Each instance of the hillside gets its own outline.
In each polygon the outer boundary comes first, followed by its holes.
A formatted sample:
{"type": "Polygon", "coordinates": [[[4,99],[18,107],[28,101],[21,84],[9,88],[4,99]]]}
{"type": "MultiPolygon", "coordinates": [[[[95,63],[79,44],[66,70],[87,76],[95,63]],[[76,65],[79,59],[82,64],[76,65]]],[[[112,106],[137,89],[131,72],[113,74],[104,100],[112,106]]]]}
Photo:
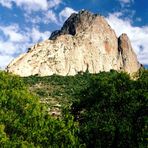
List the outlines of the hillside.
{"type": "Polygon", "coordinates": [[[148,70],[140,71],[140,78],[136,80],[131,80],[127,74],[114,71],[104,72],[97,74],[81,73],[75,76],[68,76],[64,77],[56,75],[45,77],[34,76],[23,78],[9,74],[5,72],[0,72],[0,144],[3,147],[73,147],[95,147],[100,148],[102,147],[107,148],[118,147],[122,148],[127,147],[138,147],[143,148],[147,147],[147,134],[148,118],[147,114],[148,100],[148,70]]]}

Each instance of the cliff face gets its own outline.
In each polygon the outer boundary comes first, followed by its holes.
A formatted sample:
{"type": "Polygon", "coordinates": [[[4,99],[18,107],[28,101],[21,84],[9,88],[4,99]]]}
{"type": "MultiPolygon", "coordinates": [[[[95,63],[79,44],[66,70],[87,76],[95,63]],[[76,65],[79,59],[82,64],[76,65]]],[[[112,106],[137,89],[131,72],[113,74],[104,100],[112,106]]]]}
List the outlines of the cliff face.
{"type": "Polygon", "coordinates": [[[112,69],[120,71],[121,70],[131,74],[135,72],[140,68],[140,64],[138,63],[137,58],[133,50],[129,39],[126,34],[122,34],[118,39],[113,29],[109,26],[107,22],[101,15],[93,14],[87,11],[81,11],[77,14],[72,14],[67,20],[64,24],[61,30],[55,31],[50,36],[49,40],[44,41],[35,45],[26,53],[21,55],[17,58],[12,61],[7,67],[7,71],[22,76],[28,76],[37,74],[41,76],[46,76],[55,74],[60,75],[74,75],[80,72],[85,72],[87,69],[91,73],[98,73],[101,71],[109,71],[112,69]]]}

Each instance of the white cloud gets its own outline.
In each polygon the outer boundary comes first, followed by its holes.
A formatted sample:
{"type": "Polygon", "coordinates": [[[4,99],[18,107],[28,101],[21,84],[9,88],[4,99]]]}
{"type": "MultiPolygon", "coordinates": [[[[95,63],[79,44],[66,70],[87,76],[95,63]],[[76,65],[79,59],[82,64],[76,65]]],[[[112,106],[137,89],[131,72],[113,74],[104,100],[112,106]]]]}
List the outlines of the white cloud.
{"type": "Polygon", "coordinates": [[[119,2],[124,3],[129,3],[133,1],[134,0],[119,0],[119,2]]]}
{"type": "Polygon", "coordinates": [[[125,19],[125,20],[120,18],[121,14],[119,13],[115,13],[111,14],[108,14],[110,15],[106,18],[108,22],[115,31],[119,37],[122,33],[126,33],[129,37],[131,41],[133,48],[135,51],[138,57],[139,61],[143,64],[148,64],[148,26],[138,27],[132,25],[130,20],[129,19],[125,19]]]}
{"type": "Polygon", "coordinates": [[[14,24],[10,26],[0,26],[0,30],[4,33],[5,36],[9,38],[10,41],[15,42],[20,42],[25,40],[25,36],[24,36],[19,32],[19,28],[17,24],[14,24]]]}
{"type": "Polygon", "coordinates": [[[62,22],[65,21],[72,13],[76,13],[78,12],[73,9],[69,7],[65,7],[59,14],[60,22],[64,23],[62,22]]]}
{"type": "Polygon", "coordinates": [[[12,7],[12,3],[11,0],[0,0],[0,4],[5,7],[10,8],[12,7]]]}
{"type": "Polygon", "coordinates": [[[24,14],[24,15],[26,23],[31,23],[36,24],[41,23],[42,19],[41,17],[36,15],[37,16],[33,16],[27,13],[24,14]]]}
{"type": "Polygon", "coordinates": [[[119,0],[119,1],[122,7],[123,6],[130,6],[130,4],[133,4],[135,0],[119,0]]]}
{"type": "Polygon", "coordinates": [[[26,12],[24,13],[23,14],[25,18],[25,21],[30,23],[37,24],[42,23],[46,24],[50,23],[54,23],[58,25],[59,25],[58,17],[57,17],[55,12],[54,11],[62,2],[62,0],[0,0],[0,5],[1,5],[8,8],[11,8],[15,5],[14,4],[18,7],[24,10],[26,12]],[[36,11],[39,11],[39,13],[36,13],[36,11]]]}
{"type": "Polygon", "coordinates": [[[48,3],[48,7],[50,8],[54,8],[55,6],[55,8],[59,6],[60,3],[61,5],[62,1],[63,0],[50,0],[48,3]]]}
{"type": "Polygon", "coordinates": [[[29,39],[26,32],[22,32],[18,25],[17,24],[13,24],[9,26],[0,26],[0,30],[3,34],[4,38],[0,38],[0,53],[4,55],[10,55],[8,56],[12,55],[11,56],[15,54],[17,54],[24,51],[24,47],[29,41],[29,39]]]}
{"type": "Polygon", "coordinates": [[[50,34],[50,32],[48,31],[42,32],[36,27],[29,29],[31,28],[24,29],[27,31],[22,31],[20,27],[18,25],[14,24],[13,25],[7,26],[0,26],[0,29],[4,36],[4,38],[0,38],[0,67],[3,68],[9,63],[11,59],[17,56],[17,55],[23,53],[24,51],[25,53],[28,48],[29,47],[33,45],[38,42],[42,41],[49,38],[50,34]]]}
{"type": "Polygon", "coordinates": [[[134,0],[118,0],[123,10],[124,7],[124,9],[130,7],[134,2],[134,0]]]}
{"type": "Polygon", "coordinates": [[[26,13],[24,14],[25,20],[28,24],[28,22],[31,23],[32,23],[36,25],[37,24],[43,23],[44,24],[55,23],[56,24],[60,23],[58,21],[58,19],[55,12],[52,10],[47,10],[49,11],[44,12],[46,11],[40,13],[39,16],[37,13],[36,15],[32,14],[34,15],[26,13]]]}
{"type": "Polygon", "coordinates": [[[31,38],[33,43],[36,43],[42,40],[48,39],[51,33],[51,32],[48,31],[44,32],[40,32],[37,28],[33,28],[30,34],[29,33],[30,37],[31,38]]]}
{"type": "Polygon", "coordinates": [[[0,55],[0,69],[3,69],[12,61],[13,57],[12,56],[4,55],[0,55]]]}
{"type": "Polygon", "coordinates": [[[16,49],[17,51],[16,45],[17,44],[15,44],[10,41],[0,41],[0,53],[3,55],[12,55],[12,54],[17,52],[16,49]]]}
{"type": "Polygon", "coordinates": [[[31,11],[46,10],[48,9],[48,1],[46,0],[13,0],[11,1],[15,2],[18,7],[23,8],[26,10],[28,10],[26,11],[30,13],[31,11]]]}
{"type": "Polygon", "coordinates": [[[27,12],[42,10],[48,10],[48,8],[50,8],[57,7],[60,3],[61,5],[61,0],[48,0],[50,1],[46,0],[0,0],[0,4],[5,7],[10,8],[12,8],[14,2],[16,5],[17,6],[21,8],[25,8],[23,9],[27,10],[27,12]]]}
{"type": "Polygon", "coordinates": [[[38,0],[8,0],[10,1],[6,0],[0,0],[0,4],[3,6],[8,7],[6,8],[11,8],[14,2],[16,5],[16,6],[26,8],[24,9],[31,10],[35,10],[33,11],[40,10],[47,10],[48,8],[48,1],[46,0],[40,0],[42,1],[38,0]]]}
{"type": "Polygon", "coordinates": [[[47,24],[51,22],[54,23],[58,24],[58,21],[55,13],[51,10],[50,10],[46,13],[45,14],[42,19],[45,24],[47,24]]]}

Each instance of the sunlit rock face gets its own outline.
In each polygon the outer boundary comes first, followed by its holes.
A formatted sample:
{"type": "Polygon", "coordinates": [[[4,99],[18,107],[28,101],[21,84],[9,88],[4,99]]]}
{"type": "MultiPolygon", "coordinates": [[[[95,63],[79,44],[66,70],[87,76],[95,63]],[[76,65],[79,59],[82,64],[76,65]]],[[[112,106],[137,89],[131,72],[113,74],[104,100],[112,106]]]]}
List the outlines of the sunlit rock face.
{"type": "Polygon", "coordinates": [[[124,71],[131,74],[138,71],[140,65],[135,54],[133,50],[129,39],[126,34],[122,34],[118,39],[114,30],[110,27],[106,20],[102,16],[83,10],[78,13],[78,14],[74,13],[66,20],[61,30],[54,31],[51,35],[49,39],[35,45],[26,53],[21,55],[12,61],[7,67],[7,71],[22,76],[38,75],[43,76],[47,76],[55,74],[64,76],[69,75],[75,75],[80,72],[85,72],[86,70],[92,73],[98,73],[101,71],[109,71],[112,69],[119,71],[124,71]]]}

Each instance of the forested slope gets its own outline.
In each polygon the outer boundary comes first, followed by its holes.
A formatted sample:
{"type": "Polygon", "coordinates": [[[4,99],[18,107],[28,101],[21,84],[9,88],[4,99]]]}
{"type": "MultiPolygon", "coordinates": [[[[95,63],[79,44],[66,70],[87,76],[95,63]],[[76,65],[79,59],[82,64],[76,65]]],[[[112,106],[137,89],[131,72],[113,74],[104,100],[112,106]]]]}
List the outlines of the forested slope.
{"type": "Polygon", "coordinates": [[[147,147],[148,137],[148,79],[148,71],[145,70],[140,73],[140,78],[133,80],[125,73],[119,73],[115,71],[103,72],[96,74],[82,73],[75,76],[68,76],[64,77],[55,75],[48,77],[42,77],[34,76],[23,78],[9,74],[5,72],[0,72],[0,143],[1,147],[78,147],[112,148],[116,147],[120,148],[129,147],[133,148],[138,147],[143,148],[147,147]]]}

